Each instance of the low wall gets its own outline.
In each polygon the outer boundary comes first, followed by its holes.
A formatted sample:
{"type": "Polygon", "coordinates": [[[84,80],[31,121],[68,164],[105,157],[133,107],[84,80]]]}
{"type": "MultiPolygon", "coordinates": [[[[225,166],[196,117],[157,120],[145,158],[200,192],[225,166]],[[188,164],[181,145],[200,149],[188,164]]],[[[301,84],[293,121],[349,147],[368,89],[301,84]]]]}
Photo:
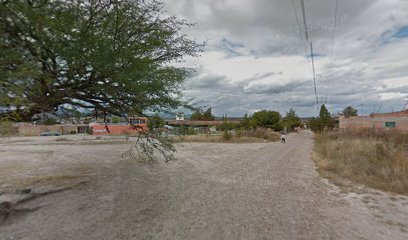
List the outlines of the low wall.
{"type": "Polygon", "coordinates": [[[26,124],[28,125],[17,125],[18,131],[18,135],[23,136],[39,136],[42,134],[40,133],[50,132],[57,133],[61,135],[74,134],[76,134],[84,131],[88,126],[86,125],[74,125],[76,124],[70,125],[32,125],[26,124]]]}

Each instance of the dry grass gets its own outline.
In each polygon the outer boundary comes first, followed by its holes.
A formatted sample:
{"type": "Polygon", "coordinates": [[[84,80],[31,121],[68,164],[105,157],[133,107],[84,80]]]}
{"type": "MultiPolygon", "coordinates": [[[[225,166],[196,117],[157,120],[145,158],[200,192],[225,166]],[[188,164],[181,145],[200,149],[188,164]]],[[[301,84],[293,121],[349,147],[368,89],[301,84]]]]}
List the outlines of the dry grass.
{"type": "Polygon", "coordinates": [[[280,134],[275,132],[269,132],[258,129],[260,130],[248,131],[242,131],[238,130],[232,133],[228,133],[228,138],[225,133],[220,135],[187,135],[174,138],[175,142],[210,142],[217,143],[221,142],[228,143],[249,143],[266,142],[264,141],[271,142],[278,141],[280,138],[280,134]]]}
{"type": "Polygon", "coordinates": [[[320,171],[334,173],[338,176],[344,177],[353,181],[364,184],[371,187],[383,190],[390,191],[402,194],[408,194],[408,135],[392,132],[384,133],[358,132],[350,133],[330,132],[328,133],[316,134],[313,158],[320,171]]]}
{"type": "Polygon", "coordinates": [[[60,138],[56,138],[55,141],[71,141],[67,138],[63,137],[58,137],[60,138]]]}

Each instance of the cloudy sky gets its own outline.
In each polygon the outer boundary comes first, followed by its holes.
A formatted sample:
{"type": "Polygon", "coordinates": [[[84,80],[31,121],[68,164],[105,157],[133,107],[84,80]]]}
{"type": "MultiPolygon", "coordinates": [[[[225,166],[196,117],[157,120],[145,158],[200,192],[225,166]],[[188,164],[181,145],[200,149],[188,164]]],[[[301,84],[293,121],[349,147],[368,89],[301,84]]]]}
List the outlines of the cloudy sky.
{"type": "MultiPolygon", "coordinates": [[[[245,113],[251,114],[257,110],[266,109],[278,110],[283,113],[292,107],[303,117],[313,116],[317,114],[313,83],[310,48],[305,38],[300,0],[241,0],[164,0],[166,11],[197,25],[185,30],[190,37],[199,41],[208,41],[205,50],[199,58],[186,59],[185,65],[196,67],[196,73],[186,81],[184,94],[188,97],[194,97],[199,104],[211,106],[215,115],[241,116],[245,113]],[[298,17],[300,32],[297,21],[298,17]]],[[[317,94],[321,102],[327,102],[329,112],[336,113],[350,104],[365,114],[375,111],[383,112],[400,110],[408,100],[408,0],[338,0],[336,24],[334,20],[336,0],[305,0],[306,15],[310,39],[313,43],[315,62],[317,94]]]]}

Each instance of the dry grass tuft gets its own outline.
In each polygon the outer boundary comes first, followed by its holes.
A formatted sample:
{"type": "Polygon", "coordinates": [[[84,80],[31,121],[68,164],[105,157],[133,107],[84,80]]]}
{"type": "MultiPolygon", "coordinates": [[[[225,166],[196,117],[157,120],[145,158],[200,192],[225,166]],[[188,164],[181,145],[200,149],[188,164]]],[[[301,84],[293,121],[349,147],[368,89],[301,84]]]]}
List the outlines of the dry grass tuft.
{"type": "Polygon", "coordinates": [[[315,135],[315,142],[313,158],[320,171],[330,172],[335,174],[366,185],[371,187],[402,194],[408,194],[408,135],[394,132],[385,133],[358,132],[350,133],[330,132],[315,135]]]}
{"type": "Polygon", "coordinates": [[[56,138],[55,141],[71,141],[67,138],[63,137],[58,137],[60,138],[56,138]]]}

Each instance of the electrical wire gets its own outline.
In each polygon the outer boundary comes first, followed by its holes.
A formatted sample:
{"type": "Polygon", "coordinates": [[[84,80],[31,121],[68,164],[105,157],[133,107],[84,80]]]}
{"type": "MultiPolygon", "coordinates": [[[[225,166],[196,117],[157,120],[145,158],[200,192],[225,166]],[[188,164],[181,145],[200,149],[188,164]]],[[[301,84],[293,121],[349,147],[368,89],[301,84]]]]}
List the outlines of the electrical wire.
{"type": "Polygon", "coordinates": [[[294,13],[295,15],[298,28],[298,33],[301,41],[302,39],[301,30],[299,21],[297,12],[294,0],[292,0],[293,10],[294,8],[294,13]]]}

